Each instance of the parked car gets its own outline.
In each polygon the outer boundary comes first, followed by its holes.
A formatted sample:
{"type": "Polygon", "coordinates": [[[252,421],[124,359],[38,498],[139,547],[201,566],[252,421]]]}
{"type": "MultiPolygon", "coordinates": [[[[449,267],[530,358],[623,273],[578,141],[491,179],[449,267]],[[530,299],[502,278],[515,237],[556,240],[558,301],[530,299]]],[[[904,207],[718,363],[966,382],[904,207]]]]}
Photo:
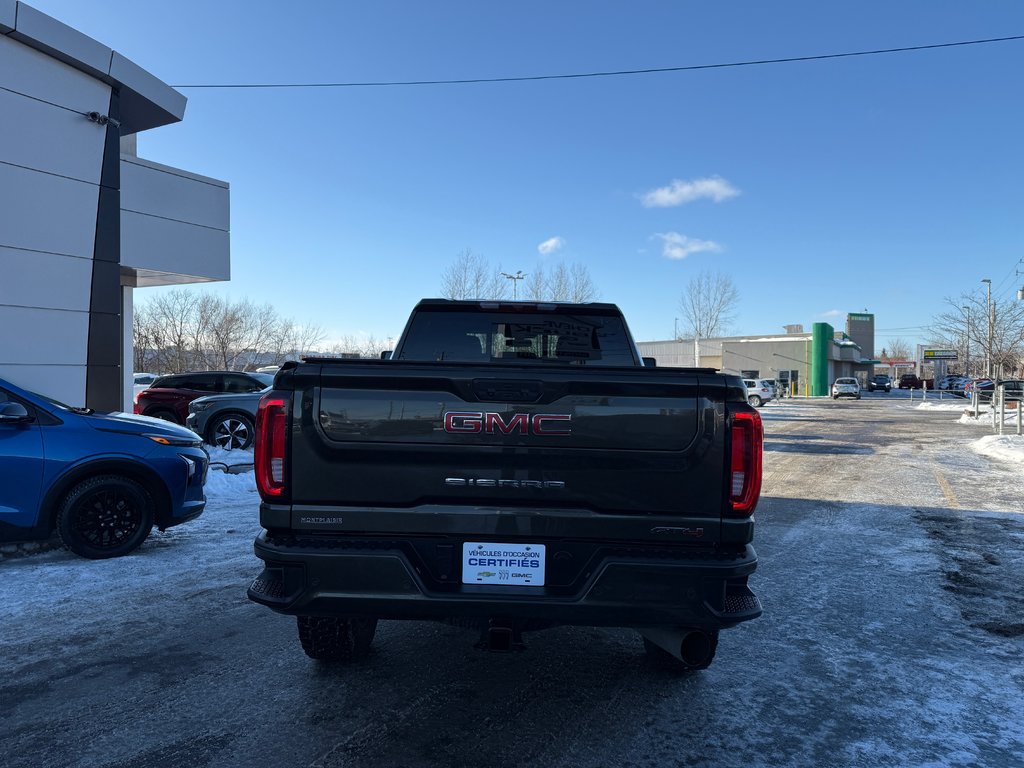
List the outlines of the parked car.
{"type": "Polygon", "coordinates": [[[884,390],[886,393],[891,391],[892,382],[889,376],[884,374],[874,375],[869,381],[868,379],[868,391],[871,392],[878,390],[884,390]]]}
{"type": "Polygon", "coordinates": [[[108,414],[72,407],[0,380],[0,541],[26,541],[48,539],[56,529],[66,548],[86,558],[101,559],[129,554],[145,540],[155,524],[161,531],[199,516],[205,507],[204,485],[209,460],[196,435],[183,427],[122,413],[108,414]]]}
{"type": "Polygon", "coordinates": [[[743,379],[747,394],[747,400],[750,405],[757,407],[773,399],[774,395],[774,388],[771,382],[765,380],[743,379]]]}
{"type": "Polygon", "coordinates": [[[837,399],[840,397],[848,397],[856,399],[861,399],[861,395],[859,383],[857,379],[853,377],[841,377],[836,379],[831,389],[832,399],[837,399]]]}
{"type": "Polygon", "coordinates": [[[980,399],[985,401],[989,400],[994,389],[995,383],[992,379],[983,377],[971,380],[965,385],[964,394],[967,397],[972,397],[974,392],[977,391],[980,399]]]}
{"type": "Polygon", "coordinates": [[[142,372],[133,374],[133,402],[137,402],[139,394],[151,385],[159,377],[158,374],[142,372]]]}
{"type": "Polygon", "coordinates": [[[1002,388],[1008,401],[1017,401],[1024,400],[1024,380],[1010,379],[996,382],[988,378],[982,378],[970,382],[965,389],[965,395],[969,397],[975,389],[978,393],[978,397],[981,402],[990,402],[997,388],[1002,388]]]}
{"type": "Polygon", "coordinates": [[[227,393],[256,393],[273,383],[273,376],[265,373],[252,373],[225,371],[210,371],[170,375],[159,378],[138,396],[134,409],[136,414],[150,416],[184,425],[188,414],[188,404],[196,398],[207,395],[227,393]]]}
{"type": "Polygon", "coordinates": [[[256,392],[202,396],[193,400],[188,404],[188,415],[186,419],[186,426],[201,437],[208,444],[229,450],[236,449],[244,450],[252,447],[255,435],[255,422],[257,409],[261,395],[269,389],[269,387],[256,392]]]}
{"type": "Polygon", "coordinates": [[[920,380],[916,374],[908,373],[900,376],[898,388],[903,389],[920,389],[922,385],[920,380]]]}

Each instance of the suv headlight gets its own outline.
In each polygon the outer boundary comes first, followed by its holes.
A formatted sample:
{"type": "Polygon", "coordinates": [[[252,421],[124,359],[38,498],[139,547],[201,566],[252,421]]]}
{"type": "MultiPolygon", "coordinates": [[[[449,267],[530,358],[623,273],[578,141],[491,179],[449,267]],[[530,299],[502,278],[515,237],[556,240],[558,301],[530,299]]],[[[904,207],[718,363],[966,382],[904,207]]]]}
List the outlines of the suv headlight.
{"type": "Polygon", "coordinates": [[[197,412],[208,409],[213,404],[208,402],[198,402],[192,401],[188,407],[190,412],[197,412]]]}

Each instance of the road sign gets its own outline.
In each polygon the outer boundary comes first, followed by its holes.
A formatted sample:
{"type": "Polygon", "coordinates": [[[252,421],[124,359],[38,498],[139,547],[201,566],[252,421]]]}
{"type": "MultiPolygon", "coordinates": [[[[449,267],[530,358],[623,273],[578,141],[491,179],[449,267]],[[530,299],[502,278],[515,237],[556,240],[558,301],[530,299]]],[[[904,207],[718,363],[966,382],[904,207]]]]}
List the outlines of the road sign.
{"type": "Polygon", "coordinates": [[[923,352],[923,360],[958,360],[958,355],[957,350],[953,349],[925,349],[923,352]]]}

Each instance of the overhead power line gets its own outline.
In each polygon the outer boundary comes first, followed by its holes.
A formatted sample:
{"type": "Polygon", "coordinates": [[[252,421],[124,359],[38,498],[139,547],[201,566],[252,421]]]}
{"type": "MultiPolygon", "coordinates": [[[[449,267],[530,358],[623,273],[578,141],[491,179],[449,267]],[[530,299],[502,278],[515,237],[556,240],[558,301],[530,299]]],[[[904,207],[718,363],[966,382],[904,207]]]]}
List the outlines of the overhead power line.
{"type": "Polygon", "coordinates": [[[1024,40],[1024,34],[1002,37],[880,49],[791,57],[669,67],[524,76],[429,80],[343,82],[251,83],[215,83],[174,85],[173,88],[264,89],[339,88],[451,85],[518,82],[610,77],[718,69],[826,60],[929,50],[1024,40]]]}

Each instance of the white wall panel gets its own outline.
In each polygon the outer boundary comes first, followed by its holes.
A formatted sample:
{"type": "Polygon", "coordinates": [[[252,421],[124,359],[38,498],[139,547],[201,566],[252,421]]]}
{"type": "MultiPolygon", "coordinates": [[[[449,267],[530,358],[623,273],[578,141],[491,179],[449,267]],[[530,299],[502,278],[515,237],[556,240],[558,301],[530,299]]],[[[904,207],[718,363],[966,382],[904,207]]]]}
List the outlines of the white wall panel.
{"type": "Polygon", "coordinates": [[[105,114],[109,108],[110,86],[68,65],[17,41],[10,36],[0,36],[0,85],[48,101],[82,112],[97,111],[105,114]]]}
{"type": "Polygon", "coordinates": [[[44,251],[91,258],[94,250],[98,195],[98,186],[12,166],[0,164],[0,246],[44,251]]]}
{"type": "Polygon", "coordinates": [[[85,312],[89,311],[92,275],[92,263],[90,259],[65,256],[0,247],[0,305],[11,305],[72,310],[85,312]]]}
{"type": "Polygon", "coordinates": [[[206,179],[180,170],[132,157],[121,156],[121,206],[123,210],[154,215],[223,230],[229,230],[229,189],[225,183],[206,179]]]}
{"type": "Polygon", "coordinates": [[[122,265],[130,268],[227,281],[230,277],[229,232],[203,227],[122,210],[121,215],[121,251],[122,265]]]}
{"type": "Polygon", "coordinates": [[[49,54],[58,58],[68,58],[92,70],[94,75],[105,75],[109,73],[113,50],[96,40],[24,3],[19,3],[17,21],[12,37],[22,36],[32,40],[34,44],[44,48],[49,54]]]}
{"type": "Polygon", "coordinates": [[[15,25],[16,15],[16,0],[0,0],[0,34],[5,34],[13,29],[15,25]]]}
{"type": "Polygon", "coordinates": [[[0,379],[4,379],[21,388],[50,397],[72,406],[85,406],[86,366],[64,365],[6,365],[0,362],[0,379]]]}
{"type": "Polygon", "coordinates": [[[3,331],[3,339],[0,345],[0,364],[28,364],[43,365],[58,362],[63,364],[82,365],[86,363],[89,320],[89,313],[33,308],[0,306],[0,327],[3,331]]]}
{"type": "Polygon", "coordinates": [[[0,120],[0,161],[48,172],[95,184],[100,181],[105,129],[77,114],[0,89],[0,115],[17,115],[17,119],[0,120]]]}

